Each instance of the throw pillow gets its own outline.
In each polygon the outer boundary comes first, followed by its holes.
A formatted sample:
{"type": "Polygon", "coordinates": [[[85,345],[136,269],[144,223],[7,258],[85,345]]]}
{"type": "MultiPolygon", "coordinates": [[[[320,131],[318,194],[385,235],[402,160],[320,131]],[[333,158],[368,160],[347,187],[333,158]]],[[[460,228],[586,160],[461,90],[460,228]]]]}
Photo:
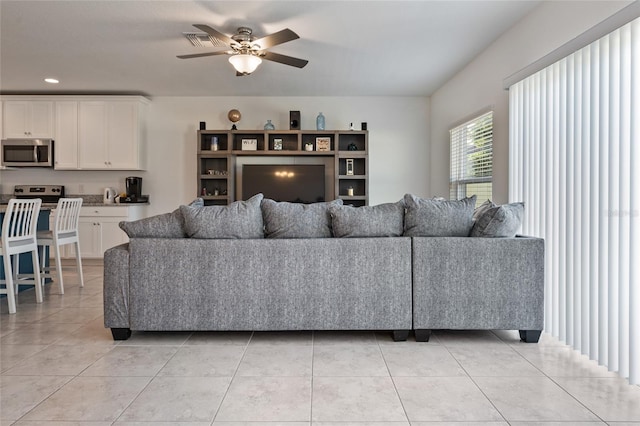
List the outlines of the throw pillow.
{"type": "Polygon", "coordinates": [[[363,206],[359,207],[347,206],[330,206],[329,210],[332,220],[333,236],[341,238],[344,237],[391,237],[402,236],[403,232],[404,208],[404,202],[400,201],[395,203],[389,203],[373,206],[363,206]]]}
{"type": "Polygon", "coordinates": [[[206,206],[202,207],[180,206],[180,210],[184,216],[186,232],[189,237],[201,239],[240,239],[263,238],[263,223],[260,205],[263,195],[257,194],[245,201],[236,201],[227,206],[206,206]]]}
{"type": "Polygon", "coordinates": [[[265,233],[267,238],[326,238],[332,236],[331,225],[331,219],[328,208],[331,206],[338,206],[343,204],[341,199],[334,200],[330,202],[326,202],[307,204],[283,202],[279,202],[269,199],[263,199],[261,205],[262,213],[265,226],[265,233]]]}
{"type": "Polygon", "coordinates": [[[518,202],[499,206],[495,206],[488,209],[478,218],[473,227],[471,234],[472,237],[511,238],[515,237],[516,233],[520,227],[524,211],[524,203],[518,202]]]}
{"type": "MultiPolygon", "coordinates": [[[[172,212],[158,215],[130,222],[123,221],[119,223],[119,227],[126,233],[129,238],[182,238],[186,237],[184,218],[179,208],[172,212]]],[[[188,205],[198,207],[205,206],[202,198],[197,198],[188,205]]]]}
{"type": "Polygon", "coordinates": [[[484,202],[479,206],[475,208],[473,215],[473,221],[476,222],[480,216],[486,212],[489,208],[496,207],[496,203],[495,205],[491,200],[487,200],[484,202]]]}
{"type": "Polygon", "coordinates": [[[469,197],[456,201],[423,199],[407,193],[404,197],[406,207],[404,233],[405,236],[427,236],[444,237],[453,236],[468,237],[473,225],[473,213],[475,205],[476,196],[469,197]]]}

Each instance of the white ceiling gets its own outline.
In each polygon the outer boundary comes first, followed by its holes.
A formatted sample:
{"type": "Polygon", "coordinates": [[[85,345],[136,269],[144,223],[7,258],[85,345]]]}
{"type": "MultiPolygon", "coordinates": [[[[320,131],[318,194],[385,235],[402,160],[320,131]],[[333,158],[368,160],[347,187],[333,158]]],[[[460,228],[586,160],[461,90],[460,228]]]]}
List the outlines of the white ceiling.
{"type": "Polygon", "coordinates": [[[0,5],[0,89],[1,93],[138,94],[154,96],[425,96],[430,94],[536,6],[540,1],[192,1],[143,1],[139,0],[99,1],[15,1],[1,0],[0,5]],[[225,55],[185,60],[177,59],[175,55],[201,52],[205,49],[191,46],[181,33],[195,30],[194,23],[209,25],[226,34],[232,35],[238,26],[250,26],[258,38],[289,27],[301,38],[273,47],[271,51],[310,60],[303,70],[266,60],[251,76],[237,77],[225,55]],[[54,86],[44,83],[44,77],[56,77],[62,82],[54,86]]]}

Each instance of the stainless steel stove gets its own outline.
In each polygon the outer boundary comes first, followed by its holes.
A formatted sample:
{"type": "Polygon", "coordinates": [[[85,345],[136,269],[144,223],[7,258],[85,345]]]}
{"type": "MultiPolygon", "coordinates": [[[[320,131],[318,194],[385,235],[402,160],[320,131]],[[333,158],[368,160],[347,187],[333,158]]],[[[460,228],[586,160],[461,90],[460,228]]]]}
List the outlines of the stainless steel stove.
{"type": "Polygon", "coordinates": [[[43,203],[57,203],[59,199],[65,197],[65,190],[64,185],[16,185],[14,188],[14,197],[23,199],[28,198],[41,198],[43,203]]]}

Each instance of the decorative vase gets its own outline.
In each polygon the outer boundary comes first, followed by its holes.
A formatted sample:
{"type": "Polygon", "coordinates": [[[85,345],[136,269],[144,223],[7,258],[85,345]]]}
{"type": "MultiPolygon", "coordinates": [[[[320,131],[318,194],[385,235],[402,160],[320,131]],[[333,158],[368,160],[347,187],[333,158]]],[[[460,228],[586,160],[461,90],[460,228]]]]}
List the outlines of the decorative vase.
{"type": "Polygon", "coordinates": [[[275,127],[269,118],[264,126],[264,130],[275,130],[275,127]]]}
{"type": "Polygon", "coordinates": [[[317,116],[316,121],[316,126],[317,130],[321,130],[324,131],[325,129],[325,118],[321,111],[317,116]]]}

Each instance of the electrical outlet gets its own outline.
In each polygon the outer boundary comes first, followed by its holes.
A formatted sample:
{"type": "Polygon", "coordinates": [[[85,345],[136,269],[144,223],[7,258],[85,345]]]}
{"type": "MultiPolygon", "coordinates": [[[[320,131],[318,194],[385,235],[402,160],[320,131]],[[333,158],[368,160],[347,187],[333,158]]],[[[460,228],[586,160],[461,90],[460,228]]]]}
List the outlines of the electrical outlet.
{"type": "Polygon", "coordinates": [[[79,184],[79,192],[80,194],[84,194],[84,184],[79,184]]]}

